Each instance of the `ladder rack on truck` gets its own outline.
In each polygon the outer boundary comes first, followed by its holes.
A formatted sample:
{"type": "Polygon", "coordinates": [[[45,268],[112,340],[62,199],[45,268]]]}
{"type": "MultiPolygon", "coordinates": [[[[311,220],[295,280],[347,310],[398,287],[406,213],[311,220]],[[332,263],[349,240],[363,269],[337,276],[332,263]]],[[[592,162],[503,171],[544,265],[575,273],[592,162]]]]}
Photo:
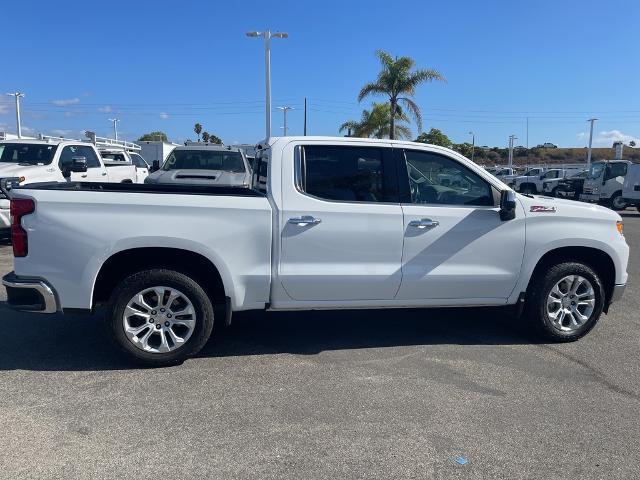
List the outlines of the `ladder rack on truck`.
{"type": "Polygon", "coordinates": [[[105,137],[97,137],[94,132],[86,131],[85,133],[89,140],[84,139],[82,140],[67,138],[59,136],[53,136],[40,134],[38,137],[39,140],[43,140],[49,142],[90,142],[96,146],[99,149],[109,148],[122,149],[133,152],[139,152],[141,149],[140,145],[130,142],[122,140],[117,140],[105,137]]]}

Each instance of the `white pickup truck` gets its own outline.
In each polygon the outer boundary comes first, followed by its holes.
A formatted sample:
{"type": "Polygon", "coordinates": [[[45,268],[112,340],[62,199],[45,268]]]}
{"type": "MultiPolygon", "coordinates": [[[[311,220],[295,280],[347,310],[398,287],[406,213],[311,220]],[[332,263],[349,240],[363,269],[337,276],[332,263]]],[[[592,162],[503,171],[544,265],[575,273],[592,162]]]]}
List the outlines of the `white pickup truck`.
{"type": "MultiPolygon", "coordinates": [[[[136,167],[130,164],[126,165],[115,162],[104,161],[93,144],[87,142],[46,137],[49,140],[39,140],[29,139],[0,141],[0,177],[19,177],[21,185],[43,182],[67,182],[72,181],[130,183],[136,182],[137,176],[136,167]]],[[[0,195],[0,230],[8,230],[10,225],[9,202],[0,195]]]]}
{"type": "Polygon", "coordinates": [[[253,309],[290,310],[421,307],[516,306],[516,313],[551,341],[572,341],[586,334],[626,287],[629,249],[623,235],[620,215],[605,208],[572,201],[520,195],[464,157],[443,147],[400,141],[321,137],[282,137],[265,142],[258,151],[252,188],[170,185],[130,185],[77,183],[21,186],[12,190],[4,187],[11,200],[15,271],[4,277],[9,305],[21,310],[49,313],[89,312],[103,304],[107,306],[106,319],[111,338],[127,356],[148,365],[171,365],[199,351],[210,337],[214,321],[229,324],[232,312],[253,309]],[[444,173],[463,179],[454,186],[437,183],[444,173]]]}

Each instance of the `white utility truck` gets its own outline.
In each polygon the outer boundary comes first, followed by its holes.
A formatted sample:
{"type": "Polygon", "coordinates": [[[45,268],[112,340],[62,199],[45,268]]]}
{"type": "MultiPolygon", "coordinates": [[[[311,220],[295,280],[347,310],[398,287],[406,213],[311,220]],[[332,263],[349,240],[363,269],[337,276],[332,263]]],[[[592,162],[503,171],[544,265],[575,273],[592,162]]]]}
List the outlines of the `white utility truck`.
{"type": "Polygon", "coordinates": [[[13,186],[12,178],[0,181],[11,200],[15,271],[3,277],[10,306],[23,311],[81,313],[105,304],[109,335],[124,354],[147,365],[171,365],[199,351],[211,336],[214,321],[229,324],[232,312],[256,309],[285,310],[422,307],[513,306],[516,315],[551,341],[573,341],[588,333],[613,301],[619,299],[626,285],[629,250],[623,235],[620,215],[608,209],[568,200],[519,195],[477,165],[450,149],[419,143],[372,139],[317,137],[281,137],[264,142],[258,150],[252,188],[157,184],[138,185],[75,183],[13,186]],[[446,175],[464,179],[455,185],[438,183],[446,175]]]}
{"type": "Polygon", "coordinates": [[[136,179],[135,183],[144,183],[150,172],[151,168],[142,156],[134,150],[131,150],[123,148],[99,148],[100,154],[105,163],[114,164],[133,164],[136,170],[136,179]]]}
{"type": "Polygon", "coordinates": [[[633,164],[628,166],[627,174],[624,181],[622,194],[623,200],[630,206],[635,206],[640,212],[640,164],[633,164]]]}
{"type": "MultiPolygon", "coordinates": [[[[59,137],[41,136],[40,139],[25,139],[9,140],[0,142],[0,177],[18,177],[21,185],[42,182],[70,182],[75,181],[96,182],[135,183],[137,178],[136,168],[132,165],[103,161],[95,145],[86,141],[67,139],[59,137]]],[[[8,202],[0,193],[0,230],[7,230],[10,225],[10,215],[8,202]]]]}
{"type": "Polygon", "coordinates": [[[603,204],[610,207],[615,210],[624,210],[629,204],[623,197],[622,193],[624,181],[629,167],[632,163],[626,160],[612,160],[610,161],[599,161],[592,163],[589,173],[584,183],[583,191],[579,199],[586,202],[603,204]]]}
{"type": "Polygon", "coordinates": [[[515,178],[513,182],[513,188],[520,193],[536,194],[543,191],[544,182],[548,180],[558,180],[579,172],[579,168],[551,168],[538,175],[524,175],[515,178]]]}

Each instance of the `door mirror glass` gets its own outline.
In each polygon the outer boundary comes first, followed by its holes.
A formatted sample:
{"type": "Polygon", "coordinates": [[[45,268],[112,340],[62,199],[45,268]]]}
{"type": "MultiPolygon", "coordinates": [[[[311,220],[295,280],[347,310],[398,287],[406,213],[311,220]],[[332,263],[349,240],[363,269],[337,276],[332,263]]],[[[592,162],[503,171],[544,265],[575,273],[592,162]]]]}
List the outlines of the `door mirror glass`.
{"type": "Polygon", "coordinates": [[[516,210],[516,193],[512,190],[504,190],[501,192],[500,205],[500,217],[502,221],[510,220],[515,218],[516,210]]]}

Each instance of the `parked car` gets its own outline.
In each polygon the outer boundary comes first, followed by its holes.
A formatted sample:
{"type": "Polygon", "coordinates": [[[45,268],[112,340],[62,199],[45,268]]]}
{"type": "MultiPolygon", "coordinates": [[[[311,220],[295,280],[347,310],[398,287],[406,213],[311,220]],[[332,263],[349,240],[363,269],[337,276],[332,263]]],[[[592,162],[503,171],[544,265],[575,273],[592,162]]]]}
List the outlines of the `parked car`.
{"type": "Polygon", "coordinates": [[[624,201],[630,206],[635,206],[640,212],[640,164],[629,164],[623,187],[623,191],[622,196],[624,201]]]}
{"type": "Polygon", "coordinates": [[[151,169],[149,165],[142,156],[138,153],[126,150],[127,149],[100,148],[99,151],[102,158],[105,162],[111,164],[114,162],[120,162],[120,164],[134,164],[136,171],[136,179],[135,183],[143,183],[149,174],[151,169]]]}
{"type": "Polygon", "coordinates": [[[624,180],[631,162],[624,160],[614,160],[610,161],[600,161],[592,163],[589,173],[584,183],[583,192],[579,197],[581,201],[593,203],[597,203],[609,206],[615,210],[623,210],[628,207],[628,202],[622,197],[622,192],[624,180]]]}
{"type": "MultiPolygon", "coordinates": [[[[67,182],[72,181],[133,183],[137,177],[134,165],[127,165],[111,164],[102,160],[94,145],[83,141],[63,140],[46,140],[24,139],[22,140],[11,140],[0,142],[0,177],[18,177],[22,185],[40,182],[67,182]]],[[[10,225],[10,213],[7,199],[0,197],[0,230],[6,231],[10,225]]]]}
{"type": "Polygon", "coordinates": [[[577,171],[573,170],[571,173],[567,171],[564,172],[564,176],[559,176],[556,178],[552,178],[543,180],[542,189],[542,193],[554,197],[563,196],[577,199],[578,198],[575,194],[578,183],[579,183],[579,189],[578,196],[582,191],[582,185],[585,179],[588,174],[588,170],[577,171]],[[564,191],[567,195],[562,195],[561,191],[564,191]],[[568,195],[569,191],[572,191],[571,195],[568,195]]]}
{"type": "Polygon", "coordinates": [[[532,194],[537,194],[544,191],[544,185],[545,181],[558,180],[579,171],[579,168],[553,168],[547,170],[539,176],[533,176],[533,175],[517,177],[514,180],[514,188],[517,192],[532,194]]]}
{"type": "Polygon", "coordinates": [[[629,250],[623,235],[620,215],[608,209],[553,198],[520,196],[464,156],[446,148],[410,142],[369,139],[318,137],[273,138],[259,150],[252,188],[179,185],[111,185],[71,184],[29,185],[8,191],[14,218],[14,271],[3,278],[9,305],[18,310],[73,313],[89,312],[104,303],[109,334],[125,355],[144,364],[158,366],[176,363],[201,349],[211,334],[214,321],[229,324],[233,312],[252,309],[293,310],[408,307],[514,306],[517,315],[551,341],[572,341],[584,336],[626,288],[629,250]],[[438,183],[440,172],[455,173],[466,180],[456,187],[438,183]]]}
{"type": "Polygon", "coordinates": [[[161,183],[230,186],[236,186],[249,187],[251,180],[251,170],[243,151],[236,148],[214,145],[197,145],[191,144],[187,146],[176,147],[169,155],[160,169],[147,177],[145,183],[154,184],[161,183]]]}
{"type": "MultiPolygon", "coordinates": [[[[527,187],[529,183],[534,179],[538,178],[545,173],[545,167],[531,167],[526,170],[523,174],[504,177],[503,182],[507,183],[511,187],[518,191],[517,185],[524,185],[527,187]]],[[[534,188],[528,187],[521,193],[538,193],[532,189],[534,188]]]]}

